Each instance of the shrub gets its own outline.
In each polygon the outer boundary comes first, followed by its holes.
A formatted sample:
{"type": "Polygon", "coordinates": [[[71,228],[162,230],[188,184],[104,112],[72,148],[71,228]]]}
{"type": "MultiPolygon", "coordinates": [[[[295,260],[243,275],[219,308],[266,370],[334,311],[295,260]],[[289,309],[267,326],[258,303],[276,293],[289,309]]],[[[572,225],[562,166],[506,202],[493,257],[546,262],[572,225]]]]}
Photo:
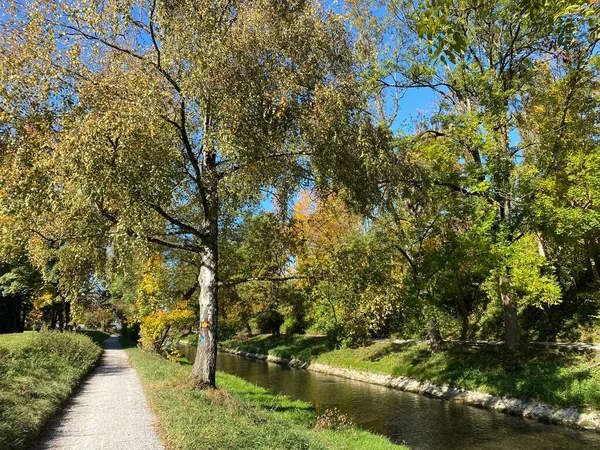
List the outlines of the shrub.
{"type": "Polygon", "coordinates": [[[133,342],[137,343],[140,339],[140,322],[126,323],[124,321],[121,331],[121,335],[126,339],[133,342]]]}
{"type": "Polygon", "coordinates": [[[345,333],[343,325],[339,324],[336,324],[329,327],[325,330],[326,332],[327,340],[328,344],[334,347],[338,347],[344,341],[345,333]]]}
{"type": "Polygon", "coordinates": [[[270,333],[277,336],[280,334],[280,329],[284,321],[283,315],[274,309],[267,309],[258,314],[256,319],[258,328],[261,333],[270,333]]]}
{"type": "Polygon", "coordinates": [[[305,320],[303,318],[293,317],[288,317],[283,324],[286,334],[305,334],[307,325],[305,320]]]}
{"type": "Polygon", "coordinates": [[[87,370],[92,367],[99,355],[100,351],[99,347],[88,337],[82,334],[74,333],[47,332],[37,335],[33,342],[45,353],[58,356],[66,360],[73,366],[80,365],[83,369],[87,370]]]}
{"type": "Polygon", "coordinates": [[[67,398],[74,388],[95,364],[101,352],[100,348],[88,337],[82,334],[66,332],[43,332],[38,334],[4,335],[0,336],[0,449],[12,449],[31,448],[30,444],[44,425],[67,398]]]}
{"type": "Polygon", "coordinates": [[[141,321],[140,333],[142,346],[158,353],[164,350],[166,344],[170,341],[174,341],[181,334],[182,330],[191,327],[195,317],[194,311],[188,308],[186,302],[178,302],[168,311],[163,310],[153,311],[143,317],[141,321]]]}
{"type": "Polygon", "coordinates": [[[317,418],[316,422],[314,426],[314,431],[335,430],[339,430],[351,428],[355,425],[352,419],[342,413],[336,408],[331,409],[327,409],[321,414],[317,418]]]}

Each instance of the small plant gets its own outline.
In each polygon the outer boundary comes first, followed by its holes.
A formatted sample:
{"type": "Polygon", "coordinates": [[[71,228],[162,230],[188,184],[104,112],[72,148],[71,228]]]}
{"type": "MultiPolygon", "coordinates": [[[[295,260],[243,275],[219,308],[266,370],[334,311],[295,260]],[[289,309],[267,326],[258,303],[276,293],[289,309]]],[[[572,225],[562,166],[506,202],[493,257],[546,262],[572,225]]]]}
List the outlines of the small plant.
{"type": "Polygon", "coordinates": [[[164,352],[166,359],[172,362],[176,363],[180,363],[182,359],[184,356],[181,351],[171,346],[170,346],[164,350],[164,352]]]}
{"type": "Polygon", "coordinates": [[[323,413],[318,416],[315,424],[313,428],[314,431],[333,430],[341,430],[350,428],[354,426],[354,423],[352,419],[339,411],[337,408],[332,408],[330,409],[326,409],[323,413]]]}

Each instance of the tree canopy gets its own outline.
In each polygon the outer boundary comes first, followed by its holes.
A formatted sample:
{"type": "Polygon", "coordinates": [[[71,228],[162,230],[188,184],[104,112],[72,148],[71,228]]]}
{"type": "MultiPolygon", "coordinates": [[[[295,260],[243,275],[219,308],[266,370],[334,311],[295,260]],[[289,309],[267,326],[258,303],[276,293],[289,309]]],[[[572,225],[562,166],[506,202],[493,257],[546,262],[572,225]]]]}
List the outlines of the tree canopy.
{"type": "Polygon", "coordinates": [[[139,324],[142,344],[170,354],[178,337],[196,333],[198,349],[193,371],[197,385],[214,385],[217,339],[240,332],[317,332],[351,345],[381,336],[428,337],[437,349],[445,339],[503,339],[510,350],[526,339],[579,338],[593,332],[600,309],[598,260],[600,248],[599,27],[597,3],[581,1],[347,1],[336,12],[309,1],[71,0],[64,2],[9,0],[0,3],[0,161],[0,255],[6,263],[0,286],[22,286],[30,308],[62,325],[71,313],[98,324],[106,320],[101,311],[113,310],[131,325],[139,324]],[[426,93],[434,99],[428,109],[401,121],[408,92],[426,93]]]}
{"type": "Polygon", "coordinates": [[[148,244],[191,253],[199,266],[201,343],[194,371],[199,383],[213,384],[216,353],[218,266],[217,242],[220,224],[261,199],[261,191],[272,187],[289,196],[303,180],[328,176],[328,171],[363,144],[362,132],[373,128],[364,115],[346,32],[341,18],[321,11],[310,2],[176,2],[140,1],[5,2],[1,48],[3,75],[2,119],[5,132],[2,172],[3,209],[10,224],[4,237],[10,244],[23,245],[40,266],[55,258],[61,271],[64,291],[82,282],[109,254],[118,257],[148,244]]]}

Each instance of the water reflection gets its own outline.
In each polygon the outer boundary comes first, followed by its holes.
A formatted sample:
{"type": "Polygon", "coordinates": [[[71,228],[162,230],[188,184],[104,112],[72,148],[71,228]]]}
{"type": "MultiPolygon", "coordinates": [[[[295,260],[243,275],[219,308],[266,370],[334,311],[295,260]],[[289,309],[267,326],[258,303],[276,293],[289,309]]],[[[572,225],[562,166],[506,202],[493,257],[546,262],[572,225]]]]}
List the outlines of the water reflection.
{"type": "Polygon", "coordinates": [[[450,404],[418,395],[333,376],[289,368],[261,361],[251,361],[231,354],[219,353],[218,369],[238,376],[263,387],[270,388],[294,398],[310,402],[320,409],[336,407],[345,414],[351,416],[360,427],[388,436],[395,442],[406,442],[413,450],[467,449],[524,449],[528,450],[573,449],[600,449],[600,434],[580,431],[560,426],[547,424],[457,404],[450,404]]]}

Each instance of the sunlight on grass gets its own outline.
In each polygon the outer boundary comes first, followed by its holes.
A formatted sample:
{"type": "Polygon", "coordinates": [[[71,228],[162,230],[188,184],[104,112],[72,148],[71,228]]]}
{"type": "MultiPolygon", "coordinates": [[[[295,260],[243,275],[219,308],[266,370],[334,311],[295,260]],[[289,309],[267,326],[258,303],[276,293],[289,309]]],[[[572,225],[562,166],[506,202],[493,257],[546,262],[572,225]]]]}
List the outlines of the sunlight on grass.
{"type": "Polygon", "coordinates": [[[150,403],[159,420],[159,432],[169,448],[196,449],[307,449],[402,449],[406,447],[391,444],[386,438],[354,428],[339,430],[313,431],[318,413],[310,404],[268,391],[232,375],[217,373],[218,390],[194,390],[188,379],[190,366],[173,363],[137,348],[129,347],[127,351],[142,380],[150,403]]]}

